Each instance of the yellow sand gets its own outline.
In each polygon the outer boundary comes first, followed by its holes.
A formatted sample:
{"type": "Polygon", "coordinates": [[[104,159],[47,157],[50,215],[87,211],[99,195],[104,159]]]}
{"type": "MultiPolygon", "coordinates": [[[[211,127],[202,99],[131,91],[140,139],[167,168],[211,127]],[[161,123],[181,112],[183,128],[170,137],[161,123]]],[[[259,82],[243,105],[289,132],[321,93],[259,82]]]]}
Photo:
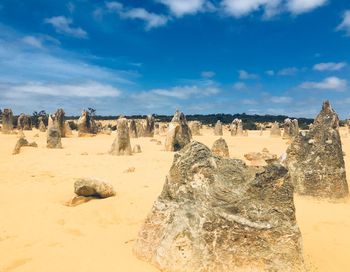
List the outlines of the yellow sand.
{"type": "MultiPolygon", "coordinates": [[[[154,267],[137,259],[132,252],[132,248],[142,223],[156,198],[161,191],[165,178],[173,159],[173,153],[163,151],[163,145],[157,145],[148,138],[132,139],[132,145],[141,144],[142,153],[127,157],[111,156],[107,154],[115,135],[101,135],[91,138],[77,138],[76,133],[73,137],[62,139],[63,150],[46,150],[46,134],[34,130],[26,133],[27,139],[38,143],[39,148],[25,147],[18,156],[11,154],[17,140],[17,135],[0,135],[0,272],[13,271],[78,272],[99,271],[138,272],[157,271],[154,267]],[[96,200],[74,207],[68,207],[64,204],[74,196],[73,184],[75,179],[84,176],[101,178],[113,184],[118,196],[102,200],[96,200]],[[127,173],[126,169],[135,167],[135,172],[127,173]],[[39,138],[32,137],[39,132],[39,138]]],[[[350,203],[329,203],[306,198],[296,197],[297,218],[303,237],[306,264],[311,271],[349,271],[350,263],[350,203]]],[[[226,131],[224,137],[228,143],[231,157],[243,159],[244,153],[258,151],[265,147],[275,154],[282,154],[288,145],[282,139],[270,138],[267,131],[263,136],[258,136],[259,132],[250,132],[250,137],[231,137],[226,131]]],[[[210,147],[217,138],[211,130],[204,130],[204,136],[198,136],[194,138],[210,147]]],[[[343,150],[348,153],[350,140],[343,130],[343,150]]],[[[347,170],[350,176],[350,160],[346,156],[347,170]]],[[[164,136],[156,136],[156,138],[164,143],[164,136]]]]}

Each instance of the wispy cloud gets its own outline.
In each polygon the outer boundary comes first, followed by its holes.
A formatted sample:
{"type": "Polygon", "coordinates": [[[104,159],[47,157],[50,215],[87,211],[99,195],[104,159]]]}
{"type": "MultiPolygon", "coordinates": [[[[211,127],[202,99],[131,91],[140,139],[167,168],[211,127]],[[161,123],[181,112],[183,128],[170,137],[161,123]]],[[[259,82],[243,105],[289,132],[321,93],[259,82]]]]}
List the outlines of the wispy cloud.
{"type": "Polygon", "coordinates": [[[288,10],[294,14],[300,14],[308,12],[313,10],[326,4],[328,0],[289,0],[287,4],[288,10]]]}
{"type": "Polygon", "coordinates": [[[287,67],[289,68],[285,68],[277,72],[278,75],[285,76],[291,76],[296,74],[299,70],[298,68],[294,67],[287,67]]]}
{"type": "Polygon", "coordinates": [[[113,1],[115,2],[106,2],[106,8],[110,11],[116,12],[122,19],[132,19],[141,20],[145,22],[145,29],[148,30],[166,25],[169,19],[167,16],[150,12],[143,8],[131,8],[125,7],[119,2],[113,1]]]}
{"type": "Polygon", "coordinates": [[[346,10],[348,11],[345,11],[343,15],[343,19],[341,23],[337,26],[336,30],[341,31],[345,31],[347,36],[350,36],[350,10],[346,10]]]}
{"type": "Polygon", "coordinates": [[[329,77],[319,82],[305,82],[300,85],[301,88],[307,89],[311,89],[330,90],[343,91],[346,89],[347,85],[347,81],[344,79],[343,79],[336,77],[329,77]]]}
{"type": "Polygon", "coordinates": [[[260,77],[256,74],[250,73],[244,70],[240,70],[238,71],[239,77],[239,79],[244,80],[254,79],[258,79],[260,77]]]}
{"type": "Polygon", "coordinates": [[[246,84],[243,82],[236,82],[233,86],[234,89],[237,90],[243,90],[247,88],[246,84]]]}
{"type": "Polygon", "coordinates": [[[328,62],[326,63],[319,63],[314,65],[313,69],[317,71],[337,71],[342,69],[347,66],[347,63],[345,62],[341,62],[337,63],[333,62],[328,62]]]}
{"type": "Polygon", "coordinates": [[[269,100],[273,103],[279,103],[277,104],[284,103],[289,103],[293,101],[294,100],[290,97],[286,96],[271,96],[269,100]]]}
{"type": "Polygon", "coordinates": [[[149,92],[149,93],[154,94],[161,96],[174,98],[181,99],[187,99],[193,96],[209,96],[214,95],[219,93],[219,89],[215,86],[208,86],[204,87],[195,85],[191,86],[176,86],[172,88],[168,89],[154,89],[150,91],[149,92]]]}
{"type": "Polygon", "coordinates": [[[189,14],[194,14],[201,11],[205,10],[205,8],[209,6],[208,5],[209,1],[205,0],[156,0],[159,2],[165,5],[170,9],[171,13],[178,17],[180,17],[189,14]]]}
{"type": "Polygon", "coordinates": [[[215,76],[217,74],[213,71],[203,71],[202,73],[201,71],[201,76],[204,78],[211,78],[215,76]]]}
{"type": "Polygon", "coordinates": [[[72,19],[68,18],[64,16],[55,16],[57,17],[45,18],[44,22],[53,26],[56,32],[77,38],[81,38],[84,39],[88,37],[88,35],[86,31],[79,27],[73,27],[71,26],[73,22],[72,19]]]}

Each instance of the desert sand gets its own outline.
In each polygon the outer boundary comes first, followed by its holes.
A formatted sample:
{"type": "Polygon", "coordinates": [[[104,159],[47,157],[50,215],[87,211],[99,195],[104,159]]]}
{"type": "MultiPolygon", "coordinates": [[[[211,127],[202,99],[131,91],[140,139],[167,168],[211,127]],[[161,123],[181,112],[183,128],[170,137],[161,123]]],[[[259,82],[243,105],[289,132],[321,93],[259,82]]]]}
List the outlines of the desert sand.
{"type": "MultiPolygon", "coordinates": [[[[155,139],[163,141],[161,146],[147,138],[131,139],[132,146],[139,143],[143,152],[129,156],[112,156],[107,153],[116,135],[100,135],[90,138],[78,138],[76,133],[71,137],[62,139],[63,149],[46,149],[46,133],[35,130],[25,132],[27,139],[38,143],[39,148],[23,147],[19,155],[11,155],[17,139],[17,135],[0,135],[0,212],[1,216],[0,231],[0,272],[17,271],[124,271],[138,272],[159,271],[150,265],[137,259],[131,252],[139,230],[154,201],[161,191],[166,176],[172,163],[174,153],[164,151],[164,136],[157,135],[155,139]],[[111,182],[118,193],[113,198],[93,200],[75,207],[70,207],[65,204],[74,196],[74,180],[81,177],[95,177],[111,182]],[[132,167],[136,168],[134,172],[126,171],[132,167]],[[39,138],[34,137],[39,132],[39,138]]],[[[348,271],[350,264],[350,201],[336,202],[319,201],[311,198],[295,196],[297,219],[303,237],[305,261],[309,271],[329,272],[334,271],[348,271]]],[[[229,145],[230,157],[244,159],[243,154],[250,152],[260,152],[265,146],[272,153],[280,155],[287,149],[287,141],[280,138],[271,138],[266,130],[263,136],[259,136],[260,131],[249,131],[249,137],[231,137],[226,130],[223,137],[229,145]]],[[[214,136],[213,130],[204,129],[202,135],[193,138],[211,147],[218,136],[214,136]]],[[[350,142],[345,129],[341,129],[343,149],[348,154],[350,142]]],[[[350,157],[344,156],[349,179],[350,175],[350,157]]]]}

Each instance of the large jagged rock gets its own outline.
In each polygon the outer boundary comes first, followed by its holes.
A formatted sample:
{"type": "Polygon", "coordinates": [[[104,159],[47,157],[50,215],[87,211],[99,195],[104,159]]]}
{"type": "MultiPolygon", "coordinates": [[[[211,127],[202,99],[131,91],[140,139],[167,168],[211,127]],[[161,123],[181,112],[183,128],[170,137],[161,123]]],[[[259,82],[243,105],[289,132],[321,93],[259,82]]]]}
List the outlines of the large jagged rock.
{"type": "Polygon", "coordinates": [[[281,137],[281,130],[280,130],[278,122],[274,122],[271,127],[270,134],[271,137],[281,137]]]}
{"type": "Polygon", "coordinates": [[[12,132],[13,128],[13,113],[11,109],[5,109],[3,110],[2,121],[2,133],[5,134],[10,134],[12,132]]]}
{"type": "Polygon", "coordinates": [[[301,235],[297,225],[293,200],[293,187],[289,180],[287,170],[279,164],[271,164],[262,168],[247,166],[240,160],[230,159],[214,156],[208,148],[202,144],[193,141],[175,155],[173,164],[167,177],[161,194],[155,202],[150,213],[141,229],[133,252],[140,258],[151,263],[162,271],[190,272],[255,271],[279,271],[288,272],[303,271],[303,264],[301,235]]]}
{"type": "Polygon", "coordinates": [[[198,121],[195,121],[191,122],[191,130],[192,136],[199,136],[201,135],[200,131],[201,127],[201,123],[198,121]]]}
{"type": "Polygon", "coordinates": [[[144,135],[142,136],[147,137],[154,137],[155,125],[155,119],[153,115],[148,115],[145,120],[144,135]]]}
{"type": "Polygon", "coordinates": [[[236,120],[235,118],[231,124],[231,136],[244,136],[243,125],[243,123],[241,119],[236,118],[236,120]]]}
{"type": "Polygon", "coordinates": [[[291,120],[290,118],[286,118],[284,121],[284,126],[283,139],[289,139],[293,138],[299,134],[299,129],[298,120],[296,119],[291,120]]]}
{"type": "Polygon", "coordinates": [[[75,181],[74,186],[75,193],[79,196],[88,197],[107,198],[115,195],[115,193],[114,189],[112,185],[106,182],[102,181],[98,179],[90,178],[82,178],[75,181]]]}
{"type": "Polygon", "coordinates": [[[66,137],[65,124],[65,114],[64,110],[60,108],[54,114],[50,114],[49,116],[48,127],[55,127],[59,129],[60,131],[61,137],[66,137]]]}
{"type": "Polygon", "coordinates": [[[169,123],[168,131],[166,136],[165,145],[165,150],[168,151],[176,151],[180,150],[185,146],[191,141],[192,137],[191,131],[187,123],[186,117],[185,116],[182,112],[176,111],[176,112],[170,124],[169,123]]]}
{"type": "Polygon", "coordinates": [[[47,148],[55,149],[59,149],[62,148],[61,137],[60,131],[57,127],[51,126],[53,127],[48,128],[47,137],[47,148]]]}
{"type": "Polygon", "coordinates": [[[117,124],[117,136],[114,141],[112,145],[111,149],[109,153],[112,155],[132,155],[132,150],[130,142],[129,130],[128,125],[127,119],[122,117],[118,119],[117,124]]]}
{"type": "Polygon", "coordinates": [[[138,138],[137,129],[136,121],[133,118],[130,122],[129,129],[129,133],[131,138],[138,138]]]}
{"type": "Polygon", "coordinates": [[[95,134],[97,134],[97,126],[95,122],[89,112],[85,110],[83,110],[77,124],[78,128],[78,135],[79,137],[83,137],[95,134]]]}
{"type": "Polygon", "coordinates": [[[12,154],[14,155],[19,154],[21,149],[23,146],[34,147],[38,147],[37,143],[35,142],[30,143],[24,138],[26,137],[20,137],[16,144],[12,154]]]}
{"type": "Polygon", "coordinates": [[[228,146],[226,142],[223,138],[219,138],[214,142],[212,147],[211,150],[214,155],[225,157],[229,158],[229,150],[228,146]]]}
{"type": "Polygon", "coordinates": [[[31,119],[29,115],[24,115],[26,114],[21,113],[19,117],[18,116],[17,127],[20,130],[32,130],[32,124],[31,119]]]}
{"type": "Polygon", "coordinates": [[[214,135],[218,136],[222,136],[223,134],[223,129],[222,124],[220,120],[219,119],[215,125],[214,130],[214,135]]]}
{"type": "Polygon", "coordinates": [[[44,123],[43,117],[40,116],[38,119],[39,124],[38,128],[40,132],[46,132],[46,127],[44,123]]]}
{"type": "Polygon", "coordinates": [[[346,173],[340,136],[339,131],[339,119],[337,114],[332,108],[329,101],[325,101],[319,114],[316,118],[312,127],[308,132],[303,131],[295,138],[287,150],[287,155],[286,164],[289,170],[293,182],[299,194],[313,196],[321,198],[342,198],[348,196],[349,192],[346,177],[346,173]]]}

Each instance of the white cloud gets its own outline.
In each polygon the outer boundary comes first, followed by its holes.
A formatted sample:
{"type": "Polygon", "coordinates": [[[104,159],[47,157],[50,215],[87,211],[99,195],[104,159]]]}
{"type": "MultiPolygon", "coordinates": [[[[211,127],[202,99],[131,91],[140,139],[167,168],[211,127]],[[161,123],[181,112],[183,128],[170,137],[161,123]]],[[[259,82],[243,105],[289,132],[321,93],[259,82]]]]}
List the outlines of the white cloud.
{"type": "Polygon", "coordinates": [[[233,86],[234,89],[239,90],[243,90],[247,88],[246,84],[243,82],[236,82],[233,86]]]}
{"type": "Polygon", "coordinates": [[[168,89],[154,89],[149,92],[160,96],[175,98],[180,99],[187,99],[191,97],[192,96],[210,96],[219,93],[219,89],[217,87],[213,86],[209,86],[203,87],[195,85],[191,86],[176,86],[172,88],[168,89]]]}
{"type": "Polygon", "coordinates": [[[300,85],[301,88],[308,89],[312,89],[331,90],[342,91],[346,89],[347,85],[347,81],[343,79],[336,77],[327,77],[329,78],[325,78],[323,81],[317,82],[305,82],[300,85]]]}
{"type": "Polygon", "coordinates": [[[290,12],[296,15],[307,12],[311,11],[316,8],[322,6],[327,3],[327,0],[224,0],[220,3],[225,12],[228,14],[238,18],[241,17],[246,16],[254,12],[263,11],[265,18],[270,18],[280,13],[285,12],[290,12]]]}
{"type": "Polygon", "coordinates": [[[253,99],[245,99],[241,100],[241,103],[245,105],[256,105],[260,104],[255,100],[253,99]]]}
{"type": "Polygon", "coordinates": [[[270,101],[273,103],[288,103],[292,102],[293,99],[291,97],[285,96],[272,96],[271,98],[270,96],[270,101]]]}
{"type": "Polygon", "coordinates": [[[270,76],[274,76],[275,75],[275,71],[273,70],[267,70],[265,73],[270,76]]]}
{"type": "Polygon", "coordinates": [[[279,71],[278,70],[278,75],[285,76],[290,76],[294,75],[298,72],[298,68],[294,67],[287,67],[289,68],[285,68],[279,71]]]}
{"type": "Polygon", "coordinates": [[[121,13],[120,14],[122,18],[137,19],[139,19],[145,21],[147,30],[158,27],[163,26],[168,23],[168,19],[166,16],[153,13],[149,12],[146,10],[142,8],[132,8],[132,9],[125,11],[121,13]]]}
{"type": "Polygon", "coordinates": [[[313,69],[319,71],[337,71],[343,69],[345,66],[346,68],[347,63],[345,62],[336,63],[332,62],[327,62],[329,63],[321,63],[314,65],[313,69]]]}
{"type": "Polygon", "coordinates": [[[59,33],[68,35],[77,38],[87,38],[88,36],[86,31],[79,27],[72,27],[71,24],[73,23],[72,19],[62,16],[58,16],[54,17],[48,18],[44,20],[45,23],[50,24],[54,27],[55,31],[59,33]]]}
{"type": "Polygon", "coordinates": [[[244,70],[240,70],[238,71],[239,75],[239,79],[243,80],[252,79],[258,79],[259,77],[259,76],[255,74],[251,74],[244,70]]]}
{"type": "Polygon", "coordinates": [[[123,5],[121,3],[113,1],[114,2],[106,2],[106,5],[107,9],[112,10],[119,11],[123,10],[123,5]]]}
{"type": "Polygon", "coordinates": [[[167,6],[174,15],[178,17],[189,14],[194,14],[204,9],[205,9],[207,1],[205,0],[159,0],[157,1],[167,6]]]}
{"type": "Polygon", "coordinates": [[[22,40],[24,43],[37,48],[42,48],[43,46],[41,40],[36,37],[32,36],[24,36],[22,40]]]}
{"type": "Polygon", "coordinates": [[[211,71],[203,71],[201,74],[202,77],[205,78],[211,78],[215,76],[217,74],[215,72],[211,71]]]}
{"type": "Polygon", "coordinates": [[[336,30],[341,31],[345,31],[346,33],[346,35],[350,36],[350,10],[346,10],[348,11],[345,11],[343,16],[343,20],[340,25],[339,24],[337,28],[336,29],[336,30]]]}
{"type": "Polygon", "coordinates": [[[75,84],[44,83],[42,82],[30,82],[22,84],[14,85],[9,85],[5,87],[0,85],[0,89],[6,97],[20,96],[28,94],[31,95],[57,96],[60,97],[87,97],[91,98],[106,97],[116,97],[122,94],[120,90],[110,85],[106,84],[99,83],[94,81],[87,81],[87,82],[75,84]]]}

